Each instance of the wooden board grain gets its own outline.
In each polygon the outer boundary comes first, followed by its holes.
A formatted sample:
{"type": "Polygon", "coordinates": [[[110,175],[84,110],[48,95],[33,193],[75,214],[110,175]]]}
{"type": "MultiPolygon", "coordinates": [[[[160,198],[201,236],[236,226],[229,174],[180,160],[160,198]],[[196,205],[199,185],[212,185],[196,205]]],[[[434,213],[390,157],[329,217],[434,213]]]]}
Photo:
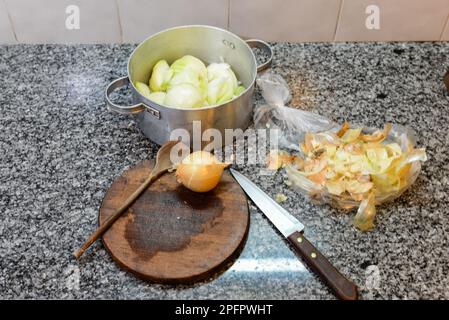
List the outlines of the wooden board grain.
{"type": "MultiPolygon", "coordinates": [[[[163,283],[181,283],[197,281],[213,276],[238,250],[246,238],[249,224],[249,212],[245,194],[228,172],[224,172],[221,182],[215,189],[207,193],[194,193],[178,183],[173,173],[167,173],[152,184],[103,236],[103,243],[115,261],[123,268],[147,280],[163,283]]],[[[148,176],[153,165],[151,161],[143,161],[123,173],[112,185],[104,197],[99,213],[99,223],[102,224],[148,176]]]]}

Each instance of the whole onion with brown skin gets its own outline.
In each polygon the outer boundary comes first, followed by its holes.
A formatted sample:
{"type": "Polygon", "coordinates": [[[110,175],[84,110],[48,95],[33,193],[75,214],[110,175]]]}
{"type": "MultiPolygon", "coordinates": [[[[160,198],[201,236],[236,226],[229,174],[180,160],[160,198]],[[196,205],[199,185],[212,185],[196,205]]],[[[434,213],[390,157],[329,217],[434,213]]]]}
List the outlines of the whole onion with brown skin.
{"type": "Polygon", "coordinates": [[[177,166],[176,173],[177,180],[187,188],[195,192],[207,192],[215,188],[218,184],[221,178],[224,169],[230,165],[229,163],[223,163],[217,160],[215,156],[208,152],[204,151],[198,151],[190,154],[177,166]]]}

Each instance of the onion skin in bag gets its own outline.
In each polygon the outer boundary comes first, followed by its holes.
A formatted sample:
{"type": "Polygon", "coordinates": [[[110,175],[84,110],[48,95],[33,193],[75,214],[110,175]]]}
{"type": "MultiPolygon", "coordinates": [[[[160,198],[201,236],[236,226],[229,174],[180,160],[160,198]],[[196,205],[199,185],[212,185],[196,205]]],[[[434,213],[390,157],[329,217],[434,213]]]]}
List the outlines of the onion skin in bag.
{"type": "Polygon", "coordinates": [[[368,134],[363,132],[362,128],[352,128],[346,122],[339,131],[334,132],[306,133],[299,149],[305,154],[301,162],[296,160],[293,165],[292,157],[284,152],[277,162],[289,161],[287,173],[290,180],[298,187],[303,190],[311,197],[335,204],[339,207],[347,209],[351,208],[358,204],[359,208],[354,220],[354,225],[362,231],[373,229],[376,212],[375,205],[389,199],[393,199],[398,196],[413,183],[420,167],[419,163],[427,160],[425,149],[415,149],[409,139],[393,142],[387,138],[392,127],[390,124],[386,124],[383,130],[378,130],[368,134]]]}

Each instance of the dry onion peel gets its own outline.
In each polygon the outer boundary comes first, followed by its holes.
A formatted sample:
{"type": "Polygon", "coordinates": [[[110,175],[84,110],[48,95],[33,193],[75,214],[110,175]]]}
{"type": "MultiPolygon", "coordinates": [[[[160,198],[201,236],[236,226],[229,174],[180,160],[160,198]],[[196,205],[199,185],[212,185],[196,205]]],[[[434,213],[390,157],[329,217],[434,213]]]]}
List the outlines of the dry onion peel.
{"type": "MultiPolygon", "coordinates": [[[[393,142],[385,142],[392,128],[391,124],[386,124],[383,130],[378,130],[371,134],[364,134],[361,128],[352,128],[346,122],[338,132],[307,133],[300,147],[305,156],[300,165],[296,165],[291,162],[284,164],[290,181],[302,191],[315,198],[321,198],[344,208],[351,208],[359,204],[359,209],[354,221],[355,226],[364,231],[371,229],[374,225],[375,205],[383,201],[394,198],[401,194],[415,179],[420,167],[419,163],[427,160],[425,149],[414,149],[411,141],[400,137],[393,142]]],[[[284,159],[288,158],[289,154],[283,154],[284,159]]]]}
{"type": "Polygon", "coordinates": [[[374,221],[376,213],[375,203],[375,199],[374,195],[370,192],[369,196],[362,200],[359,207],[356,215],[354,219],[354,225],[361,230],[365,231],[374,228],[374,221]]]}
{"type": "Polygon", "coordinates": [[[336,136],[341,138],[350,127],[349,123],[346,121],[345,121],[341,128],[336,134],[336,136]]]}
{"type": "Polygon", "coordinates": [[[267,163],[268,169],[273,170],[278,170],[278,169],[287,165],[295,164],[298,167],[302,167],[302,159],[297,156],[288,154],[288,153],[284,151],[274,150],[270,150],[267,163]]]}

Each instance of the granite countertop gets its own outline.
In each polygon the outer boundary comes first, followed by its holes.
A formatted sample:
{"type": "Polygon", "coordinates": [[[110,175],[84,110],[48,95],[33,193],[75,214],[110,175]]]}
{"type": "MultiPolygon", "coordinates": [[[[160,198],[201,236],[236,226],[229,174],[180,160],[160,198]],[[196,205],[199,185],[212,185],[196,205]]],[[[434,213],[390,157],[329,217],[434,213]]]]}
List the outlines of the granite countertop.
{"type": "MultiPolygon", "coordinates": [[[[111,80],[126,74],[126,63],[134,45],[17,45],[0,47],[0,263],[0,298],[93,298],[172,299],[176,298],[271,299],[334,299],[327,288],[301,264],[282,238],[251,203],[251,223],[247,242],[238,260],[219,276],[196,285],[168,286],[147,283],[120,269],[99,242],[77,263],[70,254],[96,227],[98,209],[106,191],[116,177],[142,159],[154,157],[159,147],[143,136],[131,117],[108,112],[103,101],[103,90],[111,80]]],[[[272,196],[282,191],[288,198],[283,206],[306,225],[305,234],[337,267],[360,286],[361,297],[379,299],[449,298],[449,210],[447,205],[449,164],[449,96],[441,79],[449,66],[449,43],[298,44],[275,43],[273,70],[285,77],[293,91],[292,106],[317,112],[338,121],[346,120],[378,127],[389,121],[409,126],[418,133],[418,145],[427,148],[428,159],[415,185],[398,200],[379,207],[375,230],[363,234],[350,224],[355,213],[344,214],[325,205],[315,205],[283,184],[282,172],[272,177],[251,175],[255,181],[272,196]]],[[[246,174],[256,173],[256,167],[239,168],[246,174]]],[[[256,95],[256,103],[260,103],[260,95],[256,95]]]]}

